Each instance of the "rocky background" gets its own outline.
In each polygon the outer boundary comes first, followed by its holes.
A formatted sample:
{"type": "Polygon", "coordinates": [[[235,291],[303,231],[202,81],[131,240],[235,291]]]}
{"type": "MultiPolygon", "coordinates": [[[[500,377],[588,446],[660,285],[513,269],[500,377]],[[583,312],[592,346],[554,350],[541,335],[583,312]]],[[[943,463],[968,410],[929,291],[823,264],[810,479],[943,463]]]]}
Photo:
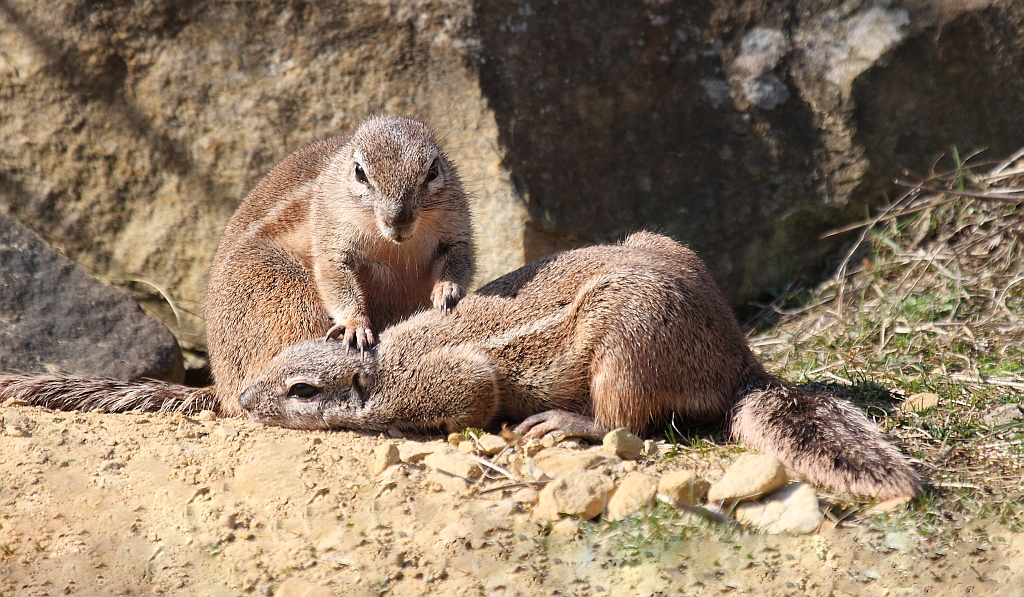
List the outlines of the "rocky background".
{"type": "Polygon", "coordinates": [[[363,117],[380,111],[415,116],[432,123],[456,161],[473,196],[482,282],[552,250],[620,237],[644,226],[667,233],[697,248],[737,307],[779,291],[797,276],[820,275],[845,237],[820,238],[824,231],[860,218],[897,191],[890,182],[903,168],[926,174],[941,151],[987,149],[995,160],[1024,144],[1024,6],[1009,0],[787,1],[508,1],[430,0],[341,2],[138,0],[0,0],[0,211],[24,224],[97,277],[138,279],[165,290],[179,308],[180,323],[161,299],[146,302],[189,349],[203,350],[202,306],[208,267],[222,229],[238,202],[274,163],[309,140],[349,131],[363,117]]]}

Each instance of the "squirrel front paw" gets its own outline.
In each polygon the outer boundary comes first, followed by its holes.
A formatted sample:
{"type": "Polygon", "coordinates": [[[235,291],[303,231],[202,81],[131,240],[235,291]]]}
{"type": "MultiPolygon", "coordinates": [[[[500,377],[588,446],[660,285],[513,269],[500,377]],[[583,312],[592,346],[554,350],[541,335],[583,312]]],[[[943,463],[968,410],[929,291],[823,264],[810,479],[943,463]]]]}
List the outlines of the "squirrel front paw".
{"type": "Polygon", "coordinates": [[[465,291],[459,284],[448,281],[440,281],[435,284],[431,296],[432,305],[443,313],[447,314],[453,311],[458,302],[465,297],[465,291]]]}
{"type": "Polygon", "coordinates": [[[342,342],[348,347],[353,347],[358,348],[361,353],[373,346],[376,342],[371,328],[369,318],[365,316],[352,316],[344,324],[335,324],[327,333],[326,340],[330,341],[342,338],[342,342]]]}

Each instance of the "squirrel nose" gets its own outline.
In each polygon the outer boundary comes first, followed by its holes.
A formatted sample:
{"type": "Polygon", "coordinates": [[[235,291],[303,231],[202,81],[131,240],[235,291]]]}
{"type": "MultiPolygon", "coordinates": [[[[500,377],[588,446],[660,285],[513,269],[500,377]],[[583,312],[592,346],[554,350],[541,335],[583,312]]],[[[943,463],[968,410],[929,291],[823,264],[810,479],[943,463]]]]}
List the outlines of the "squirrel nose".
{"type": "Polygon", "coordinates": [[[239,397],[239,403],[242,408],[248,411],[253,404],[254,400],[254,393],[253,388],[249,388],[243,392],[239,397]]]}
{"type": "Polygon", "coordinates": [[[397,210],[390,212],[382,219],[387,226],[398,229],[405,228],[415,221],[416,217],[412,210],[406,205],[397,210]]]}

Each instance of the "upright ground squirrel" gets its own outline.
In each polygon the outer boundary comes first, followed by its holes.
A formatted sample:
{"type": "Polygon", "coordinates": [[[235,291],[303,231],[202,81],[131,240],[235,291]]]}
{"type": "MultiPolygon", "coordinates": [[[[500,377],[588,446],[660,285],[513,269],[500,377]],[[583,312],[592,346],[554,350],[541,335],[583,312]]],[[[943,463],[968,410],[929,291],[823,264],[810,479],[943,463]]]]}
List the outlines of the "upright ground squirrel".
{"type": "Polygon", "coordinates": [[[439,147],[430,129],[419,121],[381,115],[364,121],[349,138],[330,138],[299,149],[277,164],[252,190],[229,221],[212,264],[206,304],[206,331],[215,384],[214,389],[192,389],[155,382],[128,383],[95,378],[64,376],[0,376],[0,397],[16,396],[54,408],[123,410],[216,408],[222,416],[239,414],[238,395],[253,381],[266,363],[285,346],[311,338],[342,337],[341,347],[357,346],[361,352],[374,343],[374,333],[430,305],[446,313],[463,297],[473,272],[473,247],[469,207],[457,171],[439,147]]]}

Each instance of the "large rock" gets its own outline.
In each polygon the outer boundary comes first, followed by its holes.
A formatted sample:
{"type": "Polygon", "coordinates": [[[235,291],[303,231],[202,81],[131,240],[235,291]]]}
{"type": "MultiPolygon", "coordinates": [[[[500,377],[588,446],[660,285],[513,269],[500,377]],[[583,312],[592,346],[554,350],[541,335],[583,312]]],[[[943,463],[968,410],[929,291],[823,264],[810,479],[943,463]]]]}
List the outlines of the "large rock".
{"type": "MultiPolygon", "coordinates": [[[[11,0],[0,7],[0,212],[12,214],[92,272],[147,278],[167,289],[185,313],[180,340],[185,348],[204,348],[202,313],[209,266],[222,230],[238,203],[271,167],[293,150],[315,139],[349,132],[365,117],[382,111],[419,117],[431,123],[459,167],[474,210],[479,280],[487,280],[522,264],[526,209],[510,178],[495,118],[479,86],[475,53],[480,45],[471,28],[474,16],[471,2],[296,3],[279,0],[217,3],[172,1],[120,2],[11,0]]],[[[157,300],[142,304],[170,324],[174,318],[157,300]]]]}
{"type": "Polygon", "coordinates": [[[925,175],[939,152],[989,147],[988,157],[1000,159],[1023,144],[1024,113],[1018,108],[1024,85],[1024,3],[1011,1],[892,0],[672,1],[644,3],[575,1],[540,3],[522,1],[476,3],[482,57],[481,84],[495,111],[512,175],[530,210],[526,252],[530,258],[556,247],[614,238],[635,229],[652,226],[692,245],[708,263],[729,296],[741,304],[803,270],[813,270],[849,236],[820,240],[821,233],[843,222],[864,217],[867,206],[897,193],[890,181],[906,167],[925,175]]]}
{"type": "Polygon", "coordinates": [[[0,215],[0,371],[66,373],[102,376],[125,380],[149,378],[180,382],[185,378],[181,355],[173,335],[161,323],[143,313],[136,302],[124,292],[97,281],[72,262],[60,255],[33,233],[12,220],[0,215]]]}
{"type": "MultiPolygon", "coordinates": [[[[120,2],[8,0],[0,15],[0,206],[92,272],[146,278],[167,289],[186,314],[179,338],[185,347],[203,348],[202,306],[209,263],[224,225],[240,199],[273,164],[307,141],[347,131],[368,114],[384,111],[418,116],[432,123],[461,169],[475,209],[480,260],[478,280],[486,280],[549,251],[652,226],[696,247],[731,298],[739,304],[820,265],[845,237],[820,240],[821,231],[863,216],[867,206],[894,192],[889,181],[905,167],[924,173],[940,150],[988,147],[991,158],[1007,154],[1021,143],[1024,115],[1017,105],[1024,94],[1024,4],[1007,0],[903,0],[661,1],[640,5],[611,1],[542,3],[470,0],[325,4],[262,0],[247,2],[120,2]]],[[[146,306],[170,324],[171,314],[156,299],[146,306]]]]}

